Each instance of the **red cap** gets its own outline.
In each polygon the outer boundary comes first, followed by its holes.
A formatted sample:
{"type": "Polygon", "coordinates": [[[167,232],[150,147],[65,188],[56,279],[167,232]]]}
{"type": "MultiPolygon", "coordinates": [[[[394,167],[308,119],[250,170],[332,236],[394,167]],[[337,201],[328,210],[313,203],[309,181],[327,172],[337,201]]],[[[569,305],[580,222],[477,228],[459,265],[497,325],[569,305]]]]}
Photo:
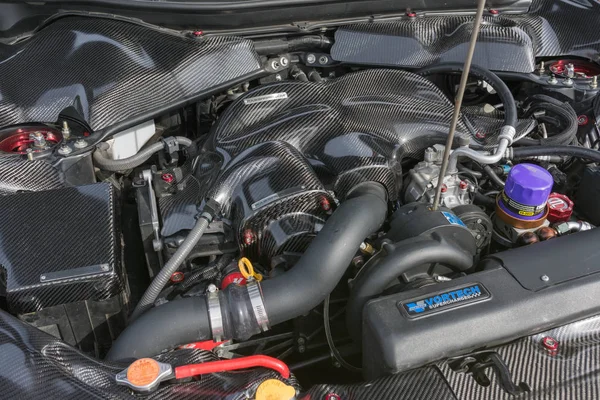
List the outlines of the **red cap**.
{"type": "Polygon", "coordinates": [[[570,219],[573,212],[574,203],[565,195],[557,193],[551,193],[547,202],[549,211],[547,218],[551,223],[564,222],[568,221],[570,219]]]}

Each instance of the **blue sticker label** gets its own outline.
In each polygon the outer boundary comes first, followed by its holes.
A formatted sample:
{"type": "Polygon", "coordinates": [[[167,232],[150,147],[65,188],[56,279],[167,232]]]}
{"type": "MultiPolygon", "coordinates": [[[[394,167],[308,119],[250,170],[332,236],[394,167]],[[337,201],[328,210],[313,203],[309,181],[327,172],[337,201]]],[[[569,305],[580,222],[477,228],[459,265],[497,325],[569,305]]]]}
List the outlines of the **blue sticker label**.
{"type": "Polygon", "coordinates": [[[442,213],[448,221],[450,224],[457,225],[461,226],[466,227],[466,226],[462,220],[457,216],[456,215],[449,212],[442,212],[442,213]]]}
{"type": "Polygon", "coordinates": [[[478,283],[463,286],[417,299],[400,302],[399,307],[407,313],[410,318],[414,318],[430,314],[431,313],[448,309],[467,304],[476,302],[490,298],[490,294],[482,284],[478,283]]]}

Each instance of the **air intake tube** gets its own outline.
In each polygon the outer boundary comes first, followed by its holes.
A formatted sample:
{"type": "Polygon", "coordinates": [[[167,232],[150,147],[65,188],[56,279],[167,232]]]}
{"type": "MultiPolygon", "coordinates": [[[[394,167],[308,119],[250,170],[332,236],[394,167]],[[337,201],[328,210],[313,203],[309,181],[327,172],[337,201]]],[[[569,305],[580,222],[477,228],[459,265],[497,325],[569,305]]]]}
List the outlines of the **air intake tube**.
{"type": "Polygon", "coordinates": [[[366,182],[355,187],[328,220],[299,261],[291,270],[280,276],[259,283],[253,282],[245,286],[229,285],[224,291],[209,293],[205,296],[179,299],[154,308],[141,315],[117,338],[106,358],[111,361],[152,356],[175,346],[197,341],[229,339],[245,340],[269,327],[289,320],[308,312],[320,304],[339,282],[363,240],[383,224],[387,211],[387,197],[385,188],[380,183],[366,182]]]}

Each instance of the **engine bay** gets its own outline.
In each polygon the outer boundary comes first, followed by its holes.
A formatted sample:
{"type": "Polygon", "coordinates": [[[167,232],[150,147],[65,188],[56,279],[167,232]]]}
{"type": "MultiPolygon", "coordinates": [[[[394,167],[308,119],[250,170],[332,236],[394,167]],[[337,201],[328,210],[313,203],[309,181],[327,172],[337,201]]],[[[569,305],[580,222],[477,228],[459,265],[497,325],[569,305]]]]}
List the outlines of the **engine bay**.
{"type": "MultiPolygon", "coordinates": [[[[25,342],[44,343],[44,353],[57,343],[102,381],[95,389],[101,396],[138,394],[184,398],[182,386],[195,396],[263,399],[277,380],[279,398],[312,398],[343,398],[324,387],[403,378],[415,371],[427,375],[435,362],[447,376],[468,370],[484,386],[473,365],[507,368],[496,347],[541,334],[545,351],[558,352],[546,331],[564,329],[599,314],[600,306],[591,300],[600,294],[600,230],[600,99],[597,31],[582,44],[561,34],[560,22],[552,26],[559,39],[553,44],[542,21],[556,21],[550,2],[537,1],[527,15],[486,11],[452,144],[447,148],[471,17],[403,15],[389,21],[348,25],[295,36],[247,37],[170,30],[120,17],[69,15],[55,18],[25,38],[0,48],[0,204],[1,328],[21,321],[25,342]],[[419,28],[450,32],[429,42],[419,28]],[[155,380],[142,379],[147,368],[155,369],[155,380]],[[223,371],[245,369],[228,381],[223,371]]],[[[508,376],[501,387],[511,395],[532,391],[533,384],[514,383],[508,376]]]]}

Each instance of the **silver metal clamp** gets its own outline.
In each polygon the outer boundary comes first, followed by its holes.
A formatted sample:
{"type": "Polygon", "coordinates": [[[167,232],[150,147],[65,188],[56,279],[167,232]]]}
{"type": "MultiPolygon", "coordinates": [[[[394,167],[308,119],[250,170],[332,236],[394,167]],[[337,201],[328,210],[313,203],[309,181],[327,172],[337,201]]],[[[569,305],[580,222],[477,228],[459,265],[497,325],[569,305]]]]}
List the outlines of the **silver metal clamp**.
{"type": "Polygon", "coordinates": [[[219,296],[219,292],[217,287],[213,284],[208,286],[207,300],[208,312],[210,321],[210,325],[213,338],[214,342],[219,342],[222,340],[224,333],[224,329],[223,320],[220,303],[219,296]]]}
{"type": "Polygon", "coordinates": [[[264,304],[261,288],[259,283],[252,279],[248,281],[246,287],[250,300],[253,312],[257,322],[263,332],[270,330],[269,321],[264,304]]]}

